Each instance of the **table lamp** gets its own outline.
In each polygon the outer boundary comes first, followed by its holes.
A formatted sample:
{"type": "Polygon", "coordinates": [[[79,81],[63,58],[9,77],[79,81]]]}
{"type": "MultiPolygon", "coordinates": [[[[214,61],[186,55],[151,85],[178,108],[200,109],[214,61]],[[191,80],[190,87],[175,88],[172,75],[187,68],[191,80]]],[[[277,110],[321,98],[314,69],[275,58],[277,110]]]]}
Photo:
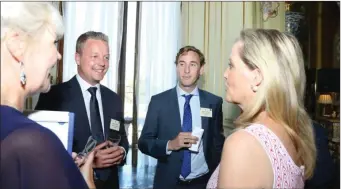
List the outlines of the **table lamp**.
{"type": "Polygon", "coordinates": [[[321,104],[323,104],[322,115],[322,116],[326,116],[325,111],[325,105],[330,104],[332,104],[332,99],[331,95],[327,94],[321,94],[318,99],[318,103],[321,104]]]}

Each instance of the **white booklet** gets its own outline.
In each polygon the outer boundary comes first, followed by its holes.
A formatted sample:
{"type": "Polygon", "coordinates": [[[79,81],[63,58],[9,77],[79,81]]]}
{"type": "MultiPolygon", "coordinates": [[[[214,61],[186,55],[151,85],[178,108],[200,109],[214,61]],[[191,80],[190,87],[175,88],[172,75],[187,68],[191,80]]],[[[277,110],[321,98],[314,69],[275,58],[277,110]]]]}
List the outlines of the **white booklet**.
{"type": "Polygon", "coordinates": [[[73,135],[74,129],[74,113],[62,111],[51,111],[39,110],[35,110],[33,111],[25,111],[24,114],[30,119],[36,122],[46,128],[47,128],[53,132],[60,140],[63,144],[66,150],[71,154],[72,152],[73,135]]]}

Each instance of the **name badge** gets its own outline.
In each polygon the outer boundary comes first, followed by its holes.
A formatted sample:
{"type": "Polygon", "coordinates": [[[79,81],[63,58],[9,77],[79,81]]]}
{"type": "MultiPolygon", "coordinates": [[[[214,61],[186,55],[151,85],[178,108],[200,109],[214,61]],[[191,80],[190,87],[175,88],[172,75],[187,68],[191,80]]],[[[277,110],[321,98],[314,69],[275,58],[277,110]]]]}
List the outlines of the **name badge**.
{"type": "Polygon", "coordinates": [[[212,117],[212,109],[206,108],[201,108],[200,111],[200,116],[203,117],[212,117]]]}
{"type": "Polygon", "coordinates": [[[119,131],[120,127],[120,122],[114,119],[111,119],[110,125],[110,129],[117,131],[119,131]]]}

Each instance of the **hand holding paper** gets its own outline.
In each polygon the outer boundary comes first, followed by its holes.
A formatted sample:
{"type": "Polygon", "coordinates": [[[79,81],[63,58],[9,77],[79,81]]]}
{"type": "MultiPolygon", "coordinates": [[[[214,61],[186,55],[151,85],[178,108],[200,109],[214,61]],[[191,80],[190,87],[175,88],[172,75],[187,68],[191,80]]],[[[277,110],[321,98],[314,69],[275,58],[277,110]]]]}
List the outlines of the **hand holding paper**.
{"type": "Polygon", "coordinates": [[[198,140],[194,145],[193,143],[189,149],[189,150],[196,152],[198,152],[202,137],[204,130],[205,129],[195,127],[193,131],[192,132],[192,136],[194,136],[198,138],[198,140]]]}
{"type": "Polygon", "coordinates": [[[192,136],[192,133],[188,132],[180,132],[175,138],[168,143],[168,150],[178,150],[182,148],[188,148],[192,146],[192,144],[196,144],[198,139],[196,136],[192,136]]]}

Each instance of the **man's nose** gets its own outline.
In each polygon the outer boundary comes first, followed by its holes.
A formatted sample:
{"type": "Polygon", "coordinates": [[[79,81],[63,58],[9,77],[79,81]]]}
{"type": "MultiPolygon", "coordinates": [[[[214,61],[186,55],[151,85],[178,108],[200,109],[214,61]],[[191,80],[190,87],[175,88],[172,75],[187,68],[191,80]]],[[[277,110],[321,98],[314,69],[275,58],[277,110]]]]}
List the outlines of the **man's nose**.
{"type": "Polygon", "coordinates": [[[106,60],[105,58],[100,58],[98,62],[97,63],[101,66],[105,66],[106,60]]]}
{"type": "Polygon", "coordinates": [[[185,73],[189,73],[190,71],[190,66],[188,65],[186,66],[185,67],[185,73]]]}
{"type": "Polygon", "coordinates": [[[226,69],[223,75],[224,78],[227,79],[229,74],[228,71],[228,69],[226,69]]]}

